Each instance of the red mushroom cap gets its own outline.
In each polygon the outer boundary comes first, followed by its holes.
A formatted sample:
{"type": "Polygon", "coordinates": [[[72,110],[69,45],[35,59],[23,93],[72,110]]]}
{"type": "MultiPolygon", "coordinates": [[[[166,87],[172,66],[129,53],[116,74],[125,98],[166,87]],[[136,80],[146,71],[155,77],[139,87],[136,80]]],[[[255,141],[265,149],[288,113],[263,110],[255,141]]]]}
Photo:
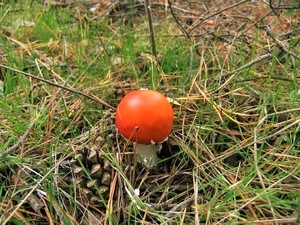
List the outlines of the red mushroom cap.
{"type": "Polygon", "coordinates": [[[162,142],[167,139],[172,130],[174,118],[174,113],[172,107],[167,99],[163,95],[156,91],[152,90],[138,90],[129,93],[122,99],[117,108],[116,117],[116,124],[119,131],[125,138],[137,143],[142,144],[152,144],[153,142],[158,143],[162,142]]]}

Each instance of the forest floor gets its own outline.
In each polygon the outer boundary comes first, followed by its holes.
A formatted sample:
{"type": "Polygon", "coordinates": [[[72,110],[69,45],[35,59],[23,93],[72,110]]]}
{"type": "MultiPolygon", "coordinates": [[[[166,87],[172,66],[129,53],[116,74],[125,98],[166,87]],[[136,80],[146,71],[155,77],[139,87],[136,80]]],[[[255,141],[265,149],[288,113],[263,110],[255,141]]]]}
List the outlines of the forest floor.
{"type": "Polygon", "coordinates": [[[145,7],[148,1],[128,0],[111,1],[87,0],[39,0],[10,1],[2,0],[0,6],[0,224],[198,224],[300,224],[300,218],[300,36],[300,6],[298,1],[251,1],[247,0],[173,1],[149,1],[150,7],[145,7]],[[115,110],[121,98],[127,93],[140,88],[154,89],[161,92],[171,100],[175,115],[174,128],[168,140],[163,143],[159,154],[160,162],[150,169],[138,162],[133,145],[120,135],[115,126],[115,110]],[[144,9],[150,9],[148,15],[144,9]]]}

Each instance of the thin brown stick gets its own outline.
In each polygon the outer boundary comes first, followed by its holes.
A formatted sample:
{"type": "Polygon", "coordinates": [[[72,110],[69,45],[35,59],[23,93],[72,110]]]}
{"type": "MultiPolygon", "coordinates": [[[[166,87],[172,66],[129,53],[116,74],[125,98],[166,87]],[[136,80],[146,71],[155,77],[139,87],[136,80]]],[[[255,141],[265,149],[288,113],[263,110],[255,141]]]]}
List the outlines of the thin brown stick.
{"type": "Polygon", "coordinates": [[[244,0],[240,2],[238,2],[222,9],[204,18],[190,29],[189,32],[190,33],[192,33],[196,28],[202,24],[207,20],[210,18],[215,16],[229,9],[233,8],[246,2],[251,1],[249,0],[244,0]]]}
{"type": "Polygon", "coordinates": [[[29,134],[31,129],[35,123],[36,121],[37,120],[33,120],[29,123],[28,127],[24,133],[15,144],[8,148],[3,152],[0,154],[0,158],[7,156],[9,153],[17,149],[25,140],[29,134]]]}
{"type": "Polygon", "coordinates": [[[147,16],[148,23],[150,36],[151,45],[152,53],[156,60],[157,60],[157,54],[156,50],[155,37],[153,25],[153,21],[152,17],[151,8],[149,0],[145,0],[145,8],[147,16]]]}
{"type": "Polygon", "coordinates": [[[168,4],[170,9],[171,14],[176,23],[179,27],[181,31],[185,34],[188,39],[191,39],[189,32],[188,33],[186,29],[185,29],[177,18],[173,10],[173,8],[172,4],[170,0],[168,0],[168,4]]]}
{"type": "MultiPolygon", "coordinates": [[[[269,5],[271,9],[276,16],[280,16],[280,15],[275,9],[272,2],[274,1],[270,0],[269,1],[269,5]]],[[[280,2],[281,2],[281,1],[280,0],[280,2]]]]}
{"type": "MultiPolygon", "coordinates": [[[[227,176],[230,181],[233,184],[231,185],[235,185],[240,181],[236,181],[236,178],[230,173],[228,173],[227,176]]],[[[247,206],[253,217],[257,219],[257,215],[254,209],[252,204],[251,204],[247,205],[247,206]]],[[[240,196],[243,200],[249,199],[249,195],[246,193],[243,194],[241,190],[239,194],[240,196]]]]}
{"type": "Polygon", "coordinates": [[[232,75],[245,69],[248,68],[253,65],[266,59],[268,59],[272,57],[272,54],[271,53],[267,53],[265,54],[260,56],[251,61],[240,67],[234,70],[227,73],[221,74],[217,77],[220,78],[227,78],[227,77],[232,75]]]}
{"type": "Polygon", "coordinates": [[[267,33],[280,49],[285,52],[289,54],[293,57],[299,60],[300,58],[300,56],[289,50],[288,49],[275,35],[270,29],[271,28],[266,27],[265,29],[267,33]]]}
{"type": "Polygon", "coordinates": [[[89,95],[71,88],[66,87],[42,78],[36,76],[29,73],[18,70],[10,67],[3,64],[0,64],[0,67],[2,67],[10,70],[16,73],[18,73],[32,78],[48,84],[53,86],[58,87],[67,91],[80,95],[84,97],[107,107],[113,110],[117,110],[115,108],[103,100],[93,95],[89,95]]]}

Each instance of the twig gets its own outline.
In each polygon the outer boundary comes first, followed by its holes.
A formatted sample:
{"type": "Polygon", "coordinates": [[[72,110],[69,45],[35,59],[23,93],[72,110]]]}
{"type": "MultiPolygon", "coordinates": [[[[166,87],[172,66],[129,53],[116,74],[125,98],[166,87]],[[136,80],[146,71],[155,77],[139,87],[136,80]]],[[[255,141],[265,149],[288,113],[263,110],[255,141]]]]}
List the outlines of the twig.
{"type": "Polygon", "coordinates": [[[234,70],[227,73],[221,74],[217,77],[220,78],[220,77],[223,78],[227,78],[227,77],[232,75],[243,70],[252,66],[253,65],[266,59],[268,59],[272,57],[272,54],[271,53],[267,53],[265,54],[260,56],[251,61],[240,67],[234,70]]]}
{"type": "MultiPolygon", "coordinates": [[[[176,23],[179,27],[180,29],[189,40],[191,40],[191,37],[189,33],[182,25],[176,16],[173,10],[173,6],[172,5],[171,0],[168,0],[168,4],[170,9],[171,14],[176,23]]],[[[191,75],[192,70],[193,56],[192,51],[194,47],[196,51],[196,52],[200,57],[201,55],[201,54],[198,49],[196,45],[190,47],[190,62],[189,71],[189,75],[191,75]]]]}
{"type": "Polygon", "coordinates": [[[115,108],[106,102],[93,95],[89,95],[71,88],[66,87],[44,79],[36,76],[29,73],[18,70],[7,66],[3,64],[0,64],[0,67],[2,67],[10,70],[17,73],[22,74],[24,75],[40,81],[48,84],[65,90],[82,96],[86,98],[101,104],[113,110],[117,110],[115,108]]]}
{"type": "Polygon", "coordinates": [[[196,28],[202,24],[207,20],[210,18],[215,16],[229,9],[233,8],[246,2],[251,1],[249,0],[243,0],[243,1],[235,3],[236,4],[231,5],[220,10],[206,17],[199,22],[195,25],[189,30],[189,33],[193,32],[196,28]]]}
{"type": "MultiPolygon", "coordinates": [[[[32,78],[38,80],[56,87],[58,87],[54,96],[48,105],[47,108],[51,108],[52,106],[53,101],[59,93],[61,89],[63,89],[77,94],[85,97],[91,100],[95,101],[112,109],[114,109],[115,108],[109,105],[109,104],[98,98],[94,96],[90,96],[73,89],[66,87],[67,82],[72,75],[72,71],[70,71],[70,74],[67,79],[64,83],[63,85],[60,85],[44,79],[33,75],[7,66],[2,64],[0,64],[0,68],[1,67],[8,69],[12,71],[32,78]]],[[[0,154],[0,158],[6,156],[11,152],[17,149],[25,140],[36,121],[36,119],[35,119],[30,122],[30,123],[28,127],[24,133],[16,143],[12,146],[8,148],[2,153],[0,154]]],[[[65,50],[65,51],[67,55],[66,48],[65,50]]]]}
{"type": "Polygon", "coordinates": [[[272,9],[275,14],[275,15],[279,16],[280,15],[279,13],[277,14],[275,10],[275,9],[279,10],[280,9],[299,9],[300,7],[300,2],[296,0],[292,1],[291,0],[289,1],[285,1],[284,4],[281,4],[282,0],[279,0],[279,2],[274,8],[273,2],[272,4],[273,0],[269,0],[269,4],[271,9],[272,9]],[[286,3],[288,4],[285,4],[286,3]]]}
{"type": "Polygon", "coordinates": [[[277,80],[282,81],[295,83],[299,83],[299,81],[298,80],[288,79],[290,78],[277,77],[270,75],[266,76],[268,75],[260,75],[262,76],[252,78],[238,79],[240,80],[236,81],[237,83],[246,82],[252,81],[256,81],[260,79],[264,79],[277,80]]]}
{"type": "Polygon", "coordinates": [[[281,50],[289,54],[295,58],[299,60],[300,59],[299,55],[298,55],[293,52],[289,51],[285,45],[279,40],[278,39],[269,28],[270,27],[266,27],[266,29],[265,29],[267,33],[271,38],[277,45],[281,50]]]}
{"type": "Polygon", "coordinates": [[[156,50],[155,37],[153,25],[153,21],[152,17],[151,8],[149,1],[150,0],[145,0],[145,8],[147,16],[149,29],[150,37],[152,52],[152,53],[156,60],[157,60],[157,54],[156,50]]]}
{"type": "Polygon", "coordinates": [[[94,29],[96,32],[97,36],[104,51],[107,57],[107,58],[109,61],[111,68],[113,65],[113,64],[110,56],[104,42],[103,41],[103,40],[96,27],[94,29]]]}
{"type": "Polygon", "coordinates": [[[35,124],[36,120],[32,120],[29,124],[28,127],[24,133],[20,138],[15,144],[8,148],[3,152],[0,154],[0,158],[2,158],[6,156],[11,152],[17,149],[25,140],[29,134],[30,131],[34,124],[35,124]]]}
{"type": "Polygon", "coordinates": [[[191,39],[189,32],[187,32],[187,30],[182,26],[180,22],[177,18],[173,10],[173,8],[172,4],[170,0],[168,0],[168,4],[170,9],[171,14],[176,23],[179,27],[181,31],[185,34],[187,38],[191,39]]]}
{"type": "Polygon", "coordinates": [[[300,27],[296,27],[298,28],[294,28],[284,33],[278,34],[280,35],[276,37],[278,38],[285,37],[289,37],[292,33],[300,31],[300,27]]]}
{"type": "MultiPolygon", "coordinates": [[[[271,9],[276,16],[280,16],[280,15],[275,9],[273,6],[272,0],[269,0],[269,5],[271,9]]],[[[280,0],[280,2],[281,2],[281,1],[280,0]]],[[[279,4],[280,4],[280,3],[279,2],[279,4]]]]}
{"type": "Polygon", "coordinates": [[[188,198],[181,202],[175,205],[172,209],[167,212],[164,216],[167,218],[173,217],[173,215],[177,213],[179,208],[181,207],[185,207],[190,205],[201,200],[202,200],[203,197],[202,196],[198,196],[196,200],[194,193],[193,195],[192,195],[188,198]]]}
{"type": "MultiPolygon", "coordinates": [[[[23,72],[6,66],[1,64],[0,65],[0,66],[11,70],[15,72],[20,73],[24,75],[28,76],[52,85],[58,87],[58,88],[53,98],[47,106],[47,108],[51,107],[54,99],[59,93],[61,89],[69,89],[64,86],[68,83],[67,82],[72,75],[72,72],[70,72],[70,74],[66,80],[63,85],[59,85],[35,76],[28,73],[23,72]]],[[[0,154],[0,158],[3,157],[7,156],[9,153],[17,149],[25,140],[29,134],[30,131],[34,125],[36,121],[36,118],[29,123],[28,127],[24,133],[20,138],[15,144],[8,148],[2,153],[0,154]]],[[[65,58],[67,55],[67,51],[66,42],[65,45],[65,58]]]]}

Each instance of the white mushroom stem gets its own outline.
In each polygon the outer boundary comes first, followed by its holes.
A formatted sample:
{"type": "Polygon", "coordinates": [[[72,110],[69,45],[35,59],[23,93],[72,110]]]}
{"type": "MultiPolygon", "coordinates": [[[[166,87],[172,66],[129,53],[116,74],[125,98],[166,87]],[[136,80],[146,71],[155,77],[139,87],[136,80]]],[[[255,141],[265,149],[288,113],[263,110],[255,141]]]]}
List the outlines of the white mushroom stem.
{"type": "Polygon", "coordinates": [[[134,147],[136,150],[137,156],[139,161],[147,167],[151,168],[153,166],[157,163],[158,159],[157,152],[159,152],[161,149],[161,144],[152,144],[148,145],[142,144],[134,143],[134,147]]]}

